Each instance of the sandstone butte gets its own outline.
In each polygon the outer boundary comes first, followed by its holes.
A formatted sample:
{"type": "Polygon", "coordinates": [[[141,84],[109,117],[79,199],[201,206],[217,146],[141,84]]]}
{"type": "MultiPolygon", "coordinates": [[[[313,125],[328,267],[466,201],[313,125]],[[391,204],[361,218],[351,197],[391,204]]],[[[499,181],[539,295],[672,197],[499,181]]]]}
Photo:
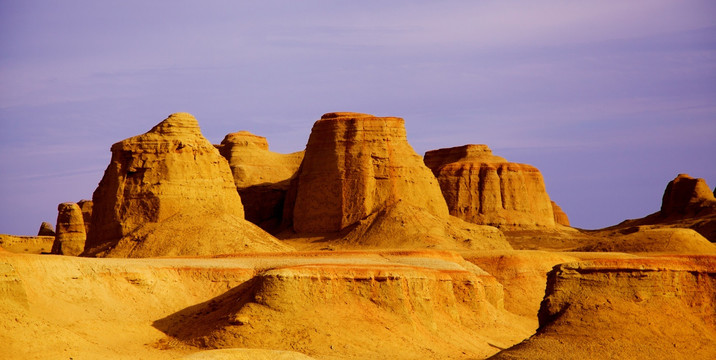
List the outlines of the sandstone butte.
{"type": "Polygon", "coordinates": [[[628,220],[607,229],[614,231],[627,232],[633,232],[637,229],[668,228],[674,228],[678,229],[685,228],[692,229],[711,242],[716,242],[716,198],[704,179],[691,177],[687,174],[678,174],[676,178],[668,183],[663,194],[661,209],[654,213],[639,219],[628,220]]]}
{"type": "Polygon", "coordinates": [[[366,114],[341,112],[324,114],[313,126],[306,148],[304,158],[286,202],[286,217],[291,219],[295,232],[299,234],[333,233],[341,232],[341,238],[329,243],[340,248],[380,247],[387,248],[443,248],[510,249],[503,235],[495,228],[473,225],[451,217],[436,179],[407,141],[404,120],[396,117],[377,117],[366,114]]]}
{"type": "Polygon", "coordinates": [[[242,203],[233,180],[228,163],[202,134],[195,118],[188,113],[175,113],[145,133],[119,142],[112,146],[112,159],[93,195],[92,219],[85,250],[85,255],[98,256],[133,257],[219,254],[243,251],[262,251],[289,250],[290,248],[245,219],[242,203]]]}
{"type": "Polygon", "coordinates": [[[51,252],[52,254],[77,256],[83,252],[85,245],[87,235],[82,211],[77,203],[66,202],[58,205],[58,213],[56,229],[56,235],[51,252]]]}
{"type": "Polygon", "coordinates": [[[220,145],[216,145],[223,157],[227,159],[231,169],[235,183],[243,204],[246,219],[268,231],[277,231],[282,222],[284,203],[291,179],[295,176],[303,158],[303,151],[287,154],[282,154],[270,151],[266,138],[252,134],[246,130],[226,135],[220,145]]]}
{"type": "Polygon", "coordinates": [[[504,158],[494,155],[486,145],[465,145],[457,147],[428,151],[424,158],[425,163],[432,171],[437,178],[451,214],[472,223],[508,227],[555,227],[555,217],[552,204],[546,190],[541,173],[533,166],[508,162],[504,158]]]}
{"type": "Polygon", "coordinates": [[[408,202],[438,216],[447,216],[448,212],[437,182],[407,141],[403,119],[395,117],[376,117],[371,115],[355,113],[327,113],[314,124],[307,144],[302,167],[298,175],[298,185],[293,214],[293,227],[298,232],[330,232],[339,231],[378,211],[403,199],[408,202]]]}

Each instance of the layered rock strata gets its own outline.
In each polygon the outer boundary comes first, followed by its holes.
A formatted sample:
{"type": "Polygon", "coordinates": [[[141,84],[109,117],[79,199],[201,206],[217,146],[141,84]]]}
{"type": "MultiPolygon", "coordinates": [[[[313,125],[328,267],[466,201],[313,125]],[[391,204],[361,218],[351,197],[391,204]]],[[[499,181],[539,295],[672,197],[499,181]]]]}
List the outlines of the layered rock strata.
{"type": "Polygon", "coordinates": [[[226,135],[221,144],[216,146],[222,155],[229,163],[237,189],[240,195],[244,208],[246,219],[260,226],[266,230],[275,231],[282,222],[284,203],[290,181],[295,175],[303,158],[303,151],[289,154],[281,154],[270,151],[266,138],[252,134],[246,130],[226,135]]]}
{"type": "Polygon", "coordinates": [[[186,113],[175,113],[145,133],[119,142],[112,146],[112,159],[93,197],[92,223],[86,249],[88,255],[130,257],[221,254],[242,251],[264,251],[289,250],[287,246],[244,219],[244,211],[227,162],[210,142],[204,138],[194,117],[186,113]]]}
{"type": "Polygon", "coordinates": [[[499,226],[524,227],[555,227],[555,220],[553,209],[540,172],[534,166],[507,162],[504,158],[493,155],[490,149],[485,145],[466,145],[458,147],[428,151],[425,155],[424,161],[437,178],[451,214],[472,223],[499,226]]]}
{"type": "Polygon", "coordinates": [[[570,226],[569,218],[568,218],[567,214],[563,211],[561,207],[553,201],[551,201],[553,211],[554,215],[554,220],[556,224],[567,226],[570,226]]]}
{"type": "Polygon", "coordinates": [[[54,254],[76,256],[82,253],[84,249],[87,236],[82,211],[77,203],[66,202],[58,205],[58,215],[56,225],[56,236],[50,253],[54,254]]]}
{"type": "Polygon", "coordinates": [[[674,180],[670,181],[666,188],[662,199],[661,214],[667,216],[674,214],[678,214],[685,215],[689,214],[694,215],[703,210],[712,211],[716,210],[716,199],[703,178],[694,178],[686,174],[679,174],[674,180]]]}
{"type": "Polygon", "coordinates": [[[558,265],[549,275],[545,297],[539,312],[540,328],[536,334],[522,343],[500,353],[491,359],[585,358],[616,358],[625,359],[648,358],[681,359],[713,359],[716,355],[716,256],[684,256],[683,257],[597,260],[558,265]]]}
{"type": "Polygon", "coordinates": [[[665,227],[674,228],[689,228],[696,231],[711,242],[716,242],[716,199],[703,178],[694,178],[686,174],[679,174],[676,178],[669,182],[663,194],[661,209],[654,213],[639,219],[628,220],[607,229],[623,231],[634,231],[638,228],[650,227],[655,228],[665,227]]]}
{"type": "Polygon", "coordinates": [[[298,175],[295,202],[293,206],[293,228],[300,233],[315,233],[339,231],[401,199],[438,216],[448,216],[448,210],[435,178],[424,165],[421,158],[407,142],[403,119],[395,117],[376,117],[371,115],[355,113],[331,113],[323,115],[313,126],[306,149],[304,160],[298,175]]]}
{"type": "Polygon", "coordinates": [[[86,233],[89,233],[89,231],[91,224],[92,213],[93,203],[91,200],[81,200],[77,203],[80,208],[83,217],[86,233]]]}
{"type": "Polygon", "coordinates": [[[298,351],[314,357],[389,359],[439,358],[483,358],[497,351],[497,347],[507,347],[529,333],[521,318],[502,310],[501,294],[490,290],[487,284],[496,284],[489,274],[457,257],[455,263],[444,258],[405,253],[379,253],[392,263],[378,265],[357,253],[340,263],[334,262],[340,253],[331,256],[321,255],[311,263],[287,265],[262,271],[251,281],[207,302],[157,321],[155,325],[173,338],[201,348],[261,348],[298,351]]]}

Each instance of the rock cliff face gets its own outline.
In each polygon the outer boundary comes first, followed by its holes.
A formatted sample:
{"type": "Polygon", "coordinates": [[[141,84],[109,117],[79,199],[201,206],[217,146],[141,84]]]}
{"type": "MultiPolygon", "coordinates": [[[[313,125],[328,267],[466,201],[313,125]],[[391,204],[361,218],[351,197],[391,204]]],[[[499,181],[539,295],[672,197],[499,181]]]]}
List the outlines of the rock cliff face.
{"type": "Polygon", "coordinates": [[[438,216],[448,216],[448,211],[436,180],[407,142],[403,119],[395,117],[379,117],[356,113],[328,113],[315,123],[308,141],[302,166],[298,174],[296,195],[293,210],[293,228],[300,233],[336,232],[343,229],[401,199],[438,216]]]}
{"type": "Polygon", "coordinates": [[[229,253],[247,250],[259,251],[288,250],[287,246],[243,219],[244,211],[227,162],[210,142],[204,138],[194,117],[185,113],[173,114],[146,133],[118,142],[112,146],[112,160],[93,196],[92,222],[86,249],[88,255],[129,257],[176,255],[199,255],[229,253]]]}
{"type": "Polygon", "coordinates": [[[551,201],[553,211],[554,215],[554,220],[556,224],[567,226],[570,226],[570,223],[567,214],[562,210],[560,206],[553,201],[551,201]]]}
{"type": "Polygon", "coordinates": [[[497,355],[494,359],[585,358],[613,358],[626,359],[649,358],[678,359],[712,359],[716,356],[716,259],[712,256],[683,256],[670,258],[656,258],[596,260],[558,265],[548,276],[546,293],[539,312],[540,328],[536,334],[524,342],[497,355]]]}
{"type": "Polygon", "coordinates": [[[53,254],[77,256],[83,252],[86,240],[86,233],[84,221],[80,207],[75,203],[67,202],[58,205],[58,213],[56,229],[56,235],[51,252],[53,254]]]}
{"type": "Polygon", "coordinates": [[[276,230],[282,222],[283,208],[287,190],[300,165],[303,158],[303,151],[290,154],[281,154],[270,151],[266,138],[252,134],[246,131],[241,131],[234,133],[228,134],[217,147],[222,155],[229,163],[237,189],[241,197],[245,213],[245,218],[268,231],[276,230]]]}
{"type": "Polygon", "coordinates": [[[716,199],[703,178],[693,178],[687,174],[679,174],[676,178],[669,183],[666,188],[662,199],[661,214],[666,217],[673,214],[688,215],[693,215],[703,210],[712,211],[716,210],[716,199]]]}
{"type": "Polygon", "coordinates": [[[499,226],[526,227],[555,227],[555,221],[553,209],[540,172],[533,166],[508,162],[503,158],[494,155],[486,145],[466,145],[458,147],[428,151],[425,155],[425,163],[433,172],[437,178],[451,214],[472,223],[499,226]]]}

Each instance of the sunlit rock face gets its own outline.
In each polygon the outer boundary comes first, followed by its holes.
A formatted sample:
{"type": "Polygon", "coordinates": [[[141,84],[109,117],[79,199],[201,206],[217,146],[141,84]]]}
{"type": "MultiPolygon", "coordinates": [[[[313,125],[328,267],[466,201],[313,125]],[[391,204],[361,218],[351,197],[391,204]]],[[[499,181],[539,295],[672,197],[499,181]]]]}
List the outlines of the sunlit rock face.
{"type": "Polygon", "coordinates": [[[555,227],[555,222],[553,208],[545,187],[542,176],[538,169],[530,165],[513,163],[493,154],[486,145],[463,145],[465,146],[428,151],[425,155],[424,161],[437,178],[451,214],[472,223],[499,226],[532,227],[555,227]]]}
{"type": "Polygon", "coordinates": [[[444,217],[449,214],[437,181],[407,141],[403,119],[395,117],[379,117],[357,113],[328,113],[314,124],[308,142],[303,163],[298,175],[295,202],[293,208],[293,228],[298,232],[332,232],[341,230],[376,212],[401,200],[418,207],[436,216],[444,217]]]}
{"type": "Polygon", "coordinates": [[[244,211],[228,164],[215,147],[202,135],[196,119],[188,113],[175,113],[145,133],[119,142],[112,146],[112,159],[93,197],[92,222],[86,249],[88,255],[132,257],[171,255],[197,255],[244,251],[285,250],[289,248],[244,219],[244,211]]]}
{"type": "Polygon", "coordinates": [[[77,256],[83,252],[86,240],[86,231],[81,208],[80,208],[77,203],[67,202],[58,205],[58,214],[56,226],[55,237],[51,252],[53,254],[77,256]]]}
{"type": "Polygon", "coordinates": [[[553,201],[551,201],[552,207],[553,210],[555,223],[558,224],[566,226],[570,226],[570,224],[569,219],[567,215],[558,204],[553,201]]]}
{"type": "Polygon", "coordinates": [[[295,176],[303,158],[303,151],[287,154],[276,153],[269,150],[269,146],[265,137],[252,134],[246,130],[226,135],[221,144],[216,146],[229,163],[237,190],[240,194],[244,209],[246,219],[268,231],[277,230],[283,219],[283,210],[286,194],[289,188],[291,179],[295,176]]]}
{"type": "Polygon", "coordinates": [[[694,178],[686,174],[679,174],[676,178],[669,183],[666,188],[662,199],[661,214],[666,217],[673,214],[684,215],[691,215],[706,210],[710,212],[716,210],[716,199],[703,178],[694,178]]]}

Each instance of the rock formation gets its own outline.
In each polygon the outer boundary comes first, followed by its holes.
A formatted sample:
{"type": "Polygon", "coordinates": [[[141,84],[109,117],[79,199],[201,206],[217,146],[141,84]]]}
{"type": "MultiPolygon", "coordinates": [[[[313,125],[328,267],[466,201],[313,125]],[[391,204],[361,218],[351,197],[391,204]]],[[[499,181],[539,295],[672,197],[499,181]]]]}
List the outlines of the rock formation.
{"type": "Polygon", "coordinates": [[[676,178],[669,183],[666,188],[662,199],[661,214],[666,217],[673,214],[688,215],[695,215],[701,211],[707,209],[711,211],[716,210],[716,199],[703,178],[693,178],[687,174],[679,174],[676,178]]]}
{"type": "Polygon", "coordinates": [[[556,224],[567,226],[570,226],[569,220],[567,214],[562,210],[560,206],[553,201],[551,201],[553,211],[554,215],[554,220],[556,224]]]}
{"type": "Polygon", "coordinates": [[[55,236],[23,236],[4,234],[0,234],[0,248],[12,253],[39,254],[45,254],[50,253],[55,240],[55,236]]]}
{"type": "Polygon", "coordinates": [[[425,163],[433,172],[437,178],[451,214],[472,223],[499,226],[524,227],[554,227],[555,221],[552,206],[539,170],[532,166],[508,162],[503,158],[494,155],[486,145],[466,145],[458,147],[428,151],[425,155],[425,163]]]}
{"type": "Polygon", "coordinates": [[[557,265],[548,276],[546,293],[539,312],[540,330],[529,339],[496,355],[490,359],[557,359],[561,358],[582,359],[604,358],[619,359],[716,359],[716,259],[712,256],[682,256],[673,258],[625,259],[595,260],[557,265]]]}
{"type": "Polygon", "coordinates": [[[91,222],[93,203],[91,200],[81,200],[77,203],[81,210],[84,222],[86,232],[89,233],[91,222]]]}
{"type": "Polygon", "coordinates": [[[689,228],[694,230],[711,242],[716,242],[716,199],[703,178],[693,178],[686,174],[679,174],[676,178],[668,183],[663,195],[661,209],[656,212],[642,218],[628,220],[607,229],[625,232],[633,231],[637,228],[689,228]]]}
{"type": "Polygon", "coordinates": [[[125,257],[222,254],[243,251],[262,251],[289,250],[287,246],[244,219],[243,207],[235,186],[228,163],[211,143],[204,138],[194,117],[185,113],[173,114],[146,133],[118,142],[112,146],[112,159],[93,197],[92,223],[86,249],[87,255],[125,257]]]}
{"type": "Polygon", "coordinates": [[[237,189],[240,195],[244,208],[246,219],[260,226],[267,231],[276,230],[282,221],[284,202],[291,180],[295,175],[303,158],[303,151],[290,154],[281,154],[270,151],[266,138],[251,134],[246,130],[226,135],[221,144],[216,146],[229,163],[237,189]]]}
{"type": "Polygon", "coordinates": [[[407,142],[403,119],[395,117],[376,117],[371,115],[355,113],[328,113],[314,124],[308,142],[302,166],[298,176],[295,203],[293,210],[293,228],[300,233],[336,232],[343,229],[401,199],[438,216],[447,216],[448,212],[436,180],[422,162],[420,157],[407,142]]]}
{"type": "Polygon", "coordinates": [[[56,236],[50,253],[54,254],[76,256],[82,253],[84,249],[87,236],[82,211],[77,203],[67,202],[58,205],[58,215],[56,224],[56,236]]]}
{"type": "Polygon", "coordinates": [[[497,350],[518,342],[529,333],[521,318],[503,310],[501,286],[490,275],[454,254],[435,254],[403,251],[387,252],[372,253],[382,258],[379,263],[360,252],[330,255],[318,253],[310,254],[313,262],[284,265],[259,272],[252,280],[211,300],[157,321],[154,326],[176,339],[201,348],[262,348],[298,351],[319,358],[374,359],[418,359],[485,358],[497,350]]]}
{"type": "Polygon", "coordinates": [[[38,232],[38,236],[55,236],[55,233],[54,228],[51,223],[46,222],[42,222],[38,232]]]}

